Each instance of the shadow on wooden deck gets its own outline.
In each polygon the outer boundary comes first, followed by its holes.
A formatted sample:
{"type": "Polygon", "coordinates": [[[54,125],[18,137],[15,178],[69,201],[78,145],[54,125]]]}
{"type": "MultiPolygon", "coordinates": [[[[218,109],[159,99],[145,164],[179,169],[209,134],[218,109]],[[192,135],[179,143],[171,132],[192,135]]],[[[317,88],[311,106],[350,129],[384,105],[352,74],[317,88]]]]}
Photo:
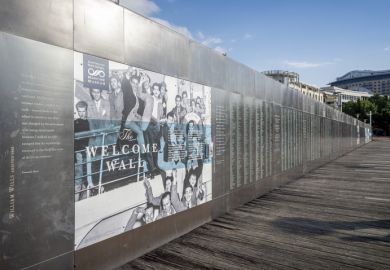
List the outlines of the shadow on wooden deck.
{"type": "Polygon", "coordinates": [[[292,234],[313,235],[311,236],[322,235],[328,235],[340,230],[347,231],[345,232],[352,231],[357,232],[360,230],[369,230],[384,229],[389,231],[389,234],[385,236],[375,236],[357,235],[346,237],[339,238],[348,241],[355,241],[359,242],[376,241],[390,242],[390,219],[366,221],[367,220],[357,221],[324,221],[305,218],[298,218],[279,218],[273,222],[272,222],[275,227],[285,231],[292,234]]]}

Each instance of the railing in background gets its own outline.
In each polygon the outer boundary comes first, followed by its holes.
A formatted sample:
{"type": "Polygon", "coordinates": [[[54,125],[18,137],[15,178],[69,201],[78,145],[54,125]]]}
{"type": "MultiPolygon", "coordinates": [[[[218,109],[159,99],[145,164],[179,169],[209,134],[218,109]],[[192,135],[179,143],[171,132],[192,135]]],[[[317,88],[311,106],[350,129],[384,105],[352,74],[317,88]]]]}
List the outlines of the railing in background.
{"type": "MultiPolygon", "coordinates": [[[[75,143],[80,140],[101,138],[101,142],[99,145],[93,145],[89,144],[88,146],[98,147],[98,150],[94,158],[87,154],[87,149],[75,151],[75,178],[74,180],[76,184],[75,193],[75,200],[77,201],[89,198],[89,197],[98,195],[108,190],[110,185],[116,184],[115,188],[126,185],[132,182],[137,182],[145,178],[145,166],[136,166],[136,174],[133,170],[129,170],[128,173],[118,178],[110,179],[109,175],[110,169],[104,169],[104,162],[114,158],[122,158],[127,157],[134,158],[129,154],[120,153],[114,156],[112,152],[103,156],[101,150],[103,146],[107,147],[115,145],[119,132],[119,126],[112,128],[108,128],[90,131],[79,132],[74,134],[75,143]],[[92,183],[95,178],[95,183],[97,178],[97,184],[92,183]],[[136,181],[132,180],[136,177],[136,181]],[[108,178],[106,182],[104,178],[108,178]]],[[[141,158],[141,153],[139,152],[136,156],[136,162],[132,163],[134,165],[140,164],[144,162],[141,158]]],[[[137,141],[135,139],[128,141],[133,143],[137,141]]],[[[99,142],[100,140],[95,140],[99,142]]]]}

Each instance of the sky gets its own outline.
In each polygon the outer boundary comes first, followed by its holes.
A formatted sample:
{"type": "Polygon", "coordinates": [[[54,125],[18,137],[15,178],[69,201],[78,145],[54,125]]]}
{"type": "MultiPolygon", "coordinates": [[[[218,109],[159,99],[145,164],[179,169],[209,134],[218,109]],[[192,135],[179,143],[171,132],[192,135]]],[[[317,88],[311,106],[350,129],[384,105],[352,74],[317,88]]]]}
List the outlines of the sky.
{"type": "Polygon", "coordinates": [[[226,52],[227,56],[248,66],[258,71],[279,69],[297,72],[300,76],[300,81],[321,87],[350,71],[363,69],[376,70],[390,69],[390,0],[240,0],[120,0],[121,5],[150,18],[175,30],[221,53],[226,52]]]}

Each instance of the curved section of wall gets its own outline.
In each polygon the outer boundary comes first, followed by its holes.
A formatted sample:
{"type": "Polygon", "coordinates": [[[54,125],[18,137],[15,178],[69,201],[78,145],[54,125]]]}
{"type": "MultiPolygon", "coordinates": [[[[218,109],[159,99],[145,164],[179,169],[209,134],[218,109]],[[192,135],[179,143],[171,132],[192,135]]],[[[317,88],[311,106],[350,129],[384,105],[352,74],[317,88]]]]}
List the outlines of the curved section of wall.
{"type": "Polygon", "coordinates": [[[53,269],[69,269],[74,266],[81,269],[109,269],[123,264],[297,177],[368,142],[371,132],[367,125],[312,99],[177,33],[151,20],[104,0],[40,1],[11,1],[0,7],[0,63],[1,120],[4,125],[1,132],[1,171],[7,180],[0,183],[1,204],[4,215],[0,227],[5,234],[0,265],[7,269],[34,267],[53,269]]]}

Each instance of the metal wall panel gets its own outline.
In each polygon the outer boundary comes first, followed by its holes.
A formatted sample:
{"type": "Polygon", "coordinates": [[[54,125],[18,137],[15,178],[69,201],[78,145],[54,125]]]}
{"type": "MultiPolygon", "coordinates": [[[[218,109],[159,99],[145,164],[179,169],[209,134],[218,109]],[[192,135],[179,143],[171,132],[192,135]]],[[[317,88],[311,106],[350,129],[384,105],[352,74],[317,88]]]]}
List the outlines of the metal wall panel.
{"type": "Polygon", "coordinates": [[[307,96],[305,96],[306,102],[306,112],[309,113],[311,112],[311,99],[307,96]]]}
{"type": "Polygon", "coordinates": [[[238,89],[243,95],[248,96],[254,96],[255,92],[255,72],[247,67],[247,66],[237,63],[236,64],[237,68],[237,72],[234,76],[235,80],[236,80],[238,85],[238,89]]]}
{"type": "Polygon", "coordinates": [[[293,90],[289,88],[287,88],[286,99],[285,106],[288,107],[292,107],[292,95],[294,90],[293,90]]]}
{"type": "Polygon", "coordinates": [[[223,70],[226,75],[225,78],[224,88],[222,89],[229,91],[239,93],[240,91],[240,85],[239,85],[237,80],[236,79],[238,72],[237,73],[238,68],[235,61],[231,60],[233,59],[226,58],[225,60],[226,62],[226,66],[224,70],[223,70]]]}
{"type": "Polygon", "coordinates": [[[298,108],[301,112],[303,109],[303,99],[304,95],[301,93],[299,93],[298,102],[298,108]]]}
{"type": "Polygon", "coordinates": [[[231,191],[229,195],[229,208],[232,209],[236,208],[241,205],[247,202],[252,200],[257,197],[256,191],[254,187],[255,187],[256,183],[254,183],[249,185],[238,188],[231,191]]]}
{"type": "Polygon", "coordinates": [[[190,52],[189,75],[189,80],[197,82],[213,87],[223,89],[230,91],[234,91],[234,89],[226,89],[228,83],[227,78],[230,64],[226,57],[218,53],[214,50],[200,44],[196,42],[190,41],[190,52]]]}
{"type": "Polygon", "coordinates": [[[164,218],[137,228],[87,247],[80,249],[75,252],[75,261],[76,269],[91,270],[99,270],[112,269],[120,266],[162,245],[177,238],[182,235],[211,220],[212,206],[213,200],[192,209],[178,213],[174,216],[164,218]],[[198,218],[193,219],[194,215],[198,218]]]}
{"type": "Polygon", "coordinates": [[[169,75],[177,77],[184,79],[189,79],[189,71],[188,73],[190,57],[189,39],[175,32],[171,31],[170,32],[168,28],[164,33],[165,35],[160,44],[162,56],[158,59],[161,61],[161,65],[163,69],[163,73],[169,75]]]}
{"type": "Polygon", "coordinates": [[[229,119],[229,95],[226,95],[226,91],[221,90],[216,88],[212,88],[212,139],[214,147],[213,178],[212,198],[216,198],[229,193],[230,187],[230,154],[230,148],[229,119]]]}
{"type": "Polygon", "coordinates": [[[284,85],[280,83],[277,85],[276,85],[274,97],[273,102],[276,104],[281,105],[282,103],[282,95],[285,85],[284,85]]]}
{"type": "MultiPolygon", "coordinates": [[[[190,41],[185,37],[164,26],[125,9],[124,12],[124,25],[125,47],[125,60],[126,64],[143,68],[168,75],[186,79],[188,79],[188,70],[190,55],[190,41]]],[[[201,79],[192,81],[202,83],[201,79]]]]}
{"type": "Polygon", "coordinates": [[[13,0],[9,1],[5,0],[0,0],[0,31],[6,32],[20,36],[47,43],[71,49],[73,49],[73,0],[13,0]]]}
{"type": "Polygon", "coordinates": [[[255,76],[255,93],[257,98],[263,100],[265,100],[265,86],[266,88],[265,82],[267,79],[267,78],[264,74],[258,73],[256,73],[255,76]]]}
{"type": "Polygon", "coordinates": [[[74,50],[85,53],[120,62],[124,62],[125,57],[124,56],[124,29],[123,8],[109,1],[103,0],[78,0],[74,2],[74,50]]]}
{"type": "Polygon", "coordinates": [[[273,145],[272,149],[273,151],[272,158],[273,156],[272,169],[273,175],[276,175],[281,173],[281,120],[282,114],[281,109],[282,109],[280,105],[274,104],[273,107],[273,112],[271,116],[272,117],[273,117],[272,140],[273,145]]]}
{"type": "Polygon", "coordinates": [[[281,103],[279,103],[283,106],[286,106],[286,101],[287,87],[288,89],[287,85],[282,85],[281,90],[281,95],[280,93],[281,97],[280,96],[281,100],[281,103]]]}
{"type": "Polygon", "coordinates": [[[302,110],[303,112],[307,112],[307,96],[303,95],[302,98],[302,110]]]}
{"type": "Polygon", "coordinates": [[[297,91],[293,91],[293,100],[292,107],[297,108],[298,106],[298,97],[299,93],[297,91]]]}
{"type": "Polygon", "coordinates": [[[265,81],[265,101],[268,101],[266,102],[271,103],[273,100],[273,92],[274,80],[272,79],[267,78],[265,81]]]}
{"type": "MultiPolygon", "coordinates": [[[[330,131],[328,137],[320,139],[326,132],[318,124],[323,116],[324,105],[237,62],[162,25],[105,0],[80,0],[46,1],[18,0],[5,2],[0,8],[0,30],[68,48],[83,52],[159,73],[184,79],[215,88],[212,95],[212,108],[213,142],[216,143],[217,109],[223,108],[226,114],[224,139],[225,153],[215,155],[213,167],[213,200],[200,206],[145,226],[116,236],[76,251],[76,266],[82,269],[99,269],[115,267],[177,237],[243,203],[301,175],[302,173],[344,153],[347,148],[342,146],[347,138],[353,148],[364,142],[364,124],[359,123],[337,111],[327,108],[327,115],[335,120],[329,122],[330,131]],[[282,142],[281,134],[283,126],[288,134],[282,142]],[[287,169],[281,170],[281,157],[286,155],[283,165],[287,169]],[[252,148],[243,145],[254,142],[256,146],[252,148]],[[350,126],[336,121],[348,122],[357,126],[350,126]],[[245,123],[247,116],[255,118],[245,123]],[[249,178],[244,172],[250,168],[249,178]],[[298,109],[308,112],[301,115],[298,109]],[[253,112],[251,96],[256,98],[253,102],[253,112]],[[253,163],[254,158],[260,159],[253,163]],[[232,175],[235,169],[233,182],[232,175]]],[[[22,238],[27,244],[24,248],[36,247],[33,251],[17,250],[30,257],[17,261],[7,261],[8,265],[18,268],[48,260],[42,267],[59,269],[72,265],[71,257],[73,246],[74,187],[67,174],[66,182],[63,175],[38,178],[36,182],[26,183],[27,187],[19,190],[25,193],[42,188],[44,196],[29,196],[25,201],[19,200],[20,206],[27,208],[27,204],[41,205],[44,210],[39,216],[33,210],[27,224],[33,223],[48,229],[44,231],[33,231],[34,239],[19,228],[20,234],[18,241],[22,238]],[[55,179],[48,183],[47,178],[55,179]]],[[[17,82],[16,76],[22,72],[42,69],[46,75],[36,79],[48,78],[73,90],[73,52],[27,41],[1,34],[1,43],[7,53],[0,54],[7,66],[1,66],[4,79],[0,80],[3,96],[10,95],[3,89],[13,89],[5,86],[9,81],[17,82]],[[16,60],[16,65],[8,55],[9,50],[16,60]],[[58,73],[62,76],[58,81],[58,73]]],[[[73,172],[73,153],[67,153],[74,148],[69,144],[64,155],[66,170],[73,172]]],[[[66,119],[73,120],[71,107],[70,114],[64,114],[66,119]]],[[[9,104],[2,104],[1,109],[8,108],[9,104]]],[[[16,250],[14,245],[7,252],[16,250]]],[[[11,246],[8,238],[4,242],[11,246]]]]}
{"type": "Polygon", "coordinates": [[[0,111],[2,126],[0,133],[0,154],[2,158],[0,162],[0,170],[4,181],[0,181],[0,206],[11,206],[2,209],[2,218],[0,222],[0,229],[3,233],[0,254],[0,269],[19,269],[40,264],[49,260],[45,265],[56,265],[53,269],[66,269],[73,264],[73,256],[69,256],[73,250],[74,224],[74,191],[73,174],[74,170],[73,155],[73,51],[22,38],[0,32],[0,111]]]}

